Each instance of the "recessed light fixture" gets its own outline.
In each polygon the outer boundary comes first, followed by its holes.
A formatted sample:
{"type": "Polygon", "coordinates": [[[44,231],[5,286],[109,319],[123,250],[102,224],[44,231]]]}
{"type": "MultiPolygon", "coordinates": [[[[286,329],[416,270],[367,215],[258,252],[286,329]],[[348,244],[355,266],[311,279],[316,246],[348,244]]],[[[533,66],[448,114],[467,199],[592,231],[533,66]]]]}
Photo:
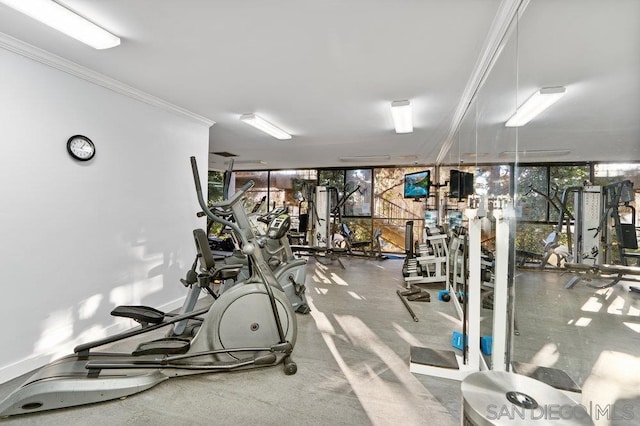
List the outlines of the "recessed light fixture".
{"type": "Polygon", "coordinates": [[[68,9],[53,1],[49,0],[0,0],[0,2],[63,33],[84,43],[96,49],[105,49],[117,46],[121,43],[119,38],[68,9]]]}
{"type": "Polygon", "coordinates": [[[372,156],[348,156],[338,158],[342,162],[371,162],[389,160],[391,156],[387,155],[374,155],[372,156]]]}
{"type": "Polygon", "coordinates": [[[392,101],[391,108],[392,116],[396,133],[400,134],[413,132],[412,116],[412,112],[410,102],[407,100],[400,100],[398,101],[392,101]]]}
{"type": "Polygon", "coordinates": [[[291,139],[293,137],[291,135],[276,126],[253,113],[241,115],[240,120],[245,123],[270,135],[278,139],[283,140],[291,139]]]}
{"type": "Polygon", "coordinates": [[[565,87],[560,86],[558,87],[549,87],[540,89],[528,98],[523,104],[518,107],[516,112],[505,124],[506,127],[519,127],[524,125],[558,100],[566,93],[565,87]]]}

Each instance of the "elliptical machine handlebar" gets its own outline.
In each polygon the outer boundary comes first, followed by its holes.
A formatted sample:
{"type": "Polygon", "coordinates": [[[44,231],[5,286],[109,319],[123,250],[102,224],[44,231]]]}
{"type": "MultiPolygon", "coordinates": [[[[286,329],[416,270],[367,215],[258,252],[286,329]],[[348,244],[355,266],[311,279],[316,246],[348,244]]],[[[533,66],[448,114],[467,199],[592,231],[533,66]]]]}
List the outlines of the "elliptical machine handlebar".
{"type": "MultiPolygon", "coordinates": [[[[250,180],[238,191],[229,199],[218,202],[212,204],[212,208],[226,208],[231,206],[237,202],[244,194],[247,191],[252,188],[255,184],[253,180],[250,180]]],[[[190,158],[194,180],[196,190],[198,194],[202,194],[202,192],[196,158],[193,156],[190,158]]],[[[208,209],[206,203],[203,205],[200,203],[205,213],[208,209]]]]}
{"type": "MultiPolygon", "coordinates": [[[[190,159],[198,201],[204,213],[208,217],[213,221],[229,227],[233,230],[238,237],[241,238],[243,246],[249,244],[249,242],[236,223],[231,222],[215,215],[209,208],[204,199],[202,189],[200,183],[199,174],[196,159],[193,155],[190,159]]],[[[212,207],[217,208],[225,208],[233,205],[240,200],[245,193],[252,187],[254,186],[254,181],[250,180],[237,192],[230,199],[213,204],[212,207]]]]}
{"type": "Polygon", "coordinates": [[[225,209],[235,204],[248,190],[252,188],[255,184],[253,180],[249,180],[248,182],[229,199],[214,203],[212,205],[213,208],[220,208],[225,209]]]}

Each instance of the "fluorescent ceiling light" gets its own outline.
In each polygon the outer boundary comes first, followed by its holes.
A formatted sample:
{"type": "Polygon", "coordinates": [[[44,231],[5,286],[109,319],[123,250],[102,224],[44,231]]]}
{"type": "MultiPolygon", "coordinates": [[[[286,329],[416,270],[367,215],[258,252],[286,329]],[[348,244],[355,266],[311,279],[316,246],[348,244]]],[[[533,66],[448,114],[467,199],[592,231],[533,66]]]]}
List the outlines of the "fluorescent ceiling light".
{"type": "Polygon", "coordinates": [[[96,49],[106,49],[120,45],[120,39],[89,21],[57,3],[50,0],[0,0],[0,2],[67,35],[80,41],[96,49]]]}
{"type": "Polygon", "coordinates": [[[410,103],[408,100],[402,100],[400,101],[393,101],[391,105],[391,110],[395,129],[396,133],[409,133],[413,132],[412,113],[410,103]]]}
{"type": "Polygon", "coordinates": [[[545,156],[561,156],[568,155],[572,152],[569,150],[556,149],[554,150],[532,150],[510,151],[504,151],[499,154],[502,156],[514,156],[516,155],[528,157],[545,156]]]}
{"type": "Polygon", "coordinates": [[[518,108],[516,112],[505,124],[506,127],[519,127],[524,125],[554,103],[565,94],[566,90],[565,87],[560,86],[558,87],[553,87],[543,88],[533,94],[518,108]]]}
{"type": "Polygon", "coordinates": [[[276,126],[258,116],[254,114],[243,114],[240,118],[241,121],[254,127],[278,139],[282,140],[291,139],[292,136],[276,126]]]}
{"type": "Polygon", "coordinates": [[[342,162],[372,162],[379,161],[390,160],[390,155],[374,155],[372,156],[351,156],[341,157],[338,159],[342,162]]]}
{"type": "MultiPolygon", "coordinates": [[[[236,160],[235,159],[234,164],[248,164],[265,165],[268,163],[267,162],[263,160],[255,159],[250,159],[246,160],[236,160]]],[[[225,164],[228,164],[229,162],[230,161],[225,161],[225,164]]],[[[234,160],[229,160],[232,161],[234,160]]]]}
{"type": "Polygon", "coordinates": [[[468,153],[463,153],[462,156],[468,158],[485,158],[489,156],[489,153],[485,152],[466,152],[468,153]]]}

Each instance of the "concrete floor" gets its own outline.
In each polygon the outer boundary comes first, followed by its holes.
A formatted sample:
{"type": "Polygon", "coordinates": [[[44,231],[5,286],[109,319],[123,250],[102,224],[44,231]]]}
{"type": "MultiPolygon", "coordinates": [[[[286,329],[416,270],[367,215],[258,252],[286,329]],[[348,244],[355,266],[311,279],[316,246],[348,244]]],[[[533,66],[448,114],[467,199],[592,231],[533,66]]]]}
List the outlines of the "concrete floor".
{"type": "MultiPolygon", "coordinates": [[[[410,302],[420,321],[415,323],[395,293],[403,287],[401,274],[402,260],[375,260],[342,258],[345,270],[336,262],[324,265],[312,259],[308,263],[307,294],[313,311],[308,315],[298,315],[298,338],[294,352],[298,373],[287,377],[280,366],[232,373],[198,375],[168,380],[149,390],[121,400],[10,418],[2,422],[9,425],[63,424],[68,425],[203,425],[207,424],[314,425],[460,425],[460,383],[409,373],[409,347],[413,345],[450,350],[451,332],[460,328],[452,303],[437,302],[436,291],[432,291],[433,302],[410,302]]],[[[543,272],[521,272],[517,278],[517,315],[520,334],[514,341],[514,360],[561,368],[597,399],[631,405],[635,419],[600,424],[639,424],[640,414],[640,298],[629,294],[620,285],[605,292],[591,289],[581,284],[569,291],[562,286],[570,276],[543,272]],[[596,395],[605,388],[606,397],[596,395]]],[[[16,380],[0,386],[0,399],[9,393],[20,381],[16,380]]],[[[483,330],[490,330],[490,311],[484,310],[483,330]]]]}
{"type": "Polygon", "coordinates": [[[630,425],[640,425],[640,295],[629,292],[629,285],[640,286],[639,282],[623,281],[612,287],[599,290],[588,286],[600,286],[610,283],[611,279],[595,279],[591,281],[581,281],[571,289],[565,289],[564,285],[572,278],[573,274],[557,272],[519,272],[516,278],[516,313],[520,335],[514,339],[514,355],[512,360],[561,369],[567,373],[582,389],[582,404],[586,406],[612,407],[610,416],[594,415],[597,424],[630,425]]]}

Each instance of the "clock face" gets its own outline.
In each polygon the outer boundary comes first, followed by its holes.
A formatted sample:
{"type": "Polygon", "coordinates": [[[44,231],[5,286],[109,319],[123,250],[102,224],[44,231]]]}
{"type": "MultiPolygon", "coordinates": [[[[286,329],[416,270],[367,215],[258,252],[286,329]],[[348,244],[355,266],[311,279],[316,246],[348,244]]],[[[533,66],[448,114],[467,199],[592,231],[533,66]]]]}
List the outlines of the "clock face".
{"type": "Polygon", "coordinates": [[[84,136],[80,135],[75,135],[70,138],[67,143],[67,149],[70,155],[76,159],[82,161],[87,161],[91,159],[95,154],[95,146],[92,141],[88,138],[84,136]]]}

